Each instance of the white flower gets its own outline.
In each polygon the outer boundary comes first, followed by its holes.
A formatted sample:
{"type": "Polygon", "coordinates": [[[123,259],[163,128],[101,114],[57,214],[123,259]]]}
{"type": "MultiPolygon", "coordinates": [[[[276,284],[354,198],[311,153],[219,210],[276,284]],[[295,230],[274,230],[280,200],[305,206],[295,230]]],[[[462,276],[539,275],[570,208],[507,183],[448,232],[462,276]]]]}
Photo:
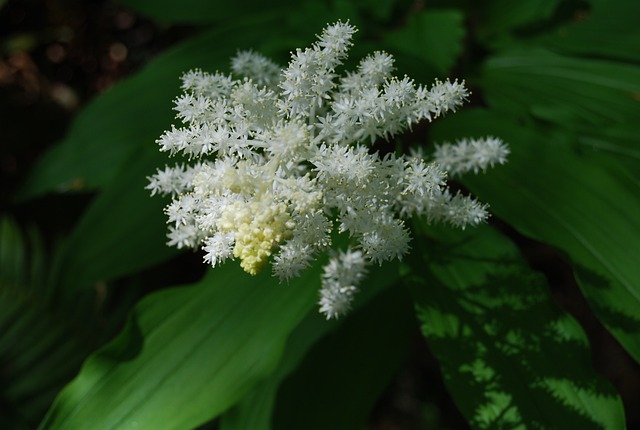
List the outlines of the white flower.
{"type": "Polygon", "coordinates": [[[160,194],[165,195],[169,194],[174,196],[184,192],[190,189],[194,177],[202,168],[202,163],[197,163],[187,167],[183,163],[173,167],[165,166],[164,170],[157,169],[157,173],[151,177],[149,183],[145,188],[151,190],[151,195],[160,194]]]}
{"type": "Polygon", "coordinates": [[[315,254],[312,247],[303,243],[290,241],[281,247],[280,252],[274,257],[273,266],[273,274],[282,280],[288,280],[299,275],[302,271],[310,266],[315,254]]]}
{"type": "Polygon", "coordinates": [[[319,303],[321,312],[331,319],[346,314],[369,265],[402,258],[410,249],[410,233],[404,219],[421,215],[431,222],[446,222],[461,228],[483,222],[488,216],[486,206],[469,197],[449,192],[445,181],[448,170],[455,174],[470,170],[476,171],[505,161],[508,150],[498,138],[439,145],[436,150],[436,163],[415,155],[380,154],[371,150],[370,144],[381,138],[388,139],[403,132],[415,124],[456,110],[469,96],[463,82],[437,81],[430,87],[415,84],[409,77],[393,77],[393,56],[377,51],[361,60],[356,70],[342,74],[339,69],[346,59],[356,29],[348,23],[339,22],[327,27],[311,47],[294,51],[288,66],[281,71],[273,62],[251,51],[239,52],[231,61],[232,76],[195,70],[182,76],[183,94],[174,101],[180,126],[173,126],[157,140],[160,150],[173,155],[182,155],[195,162],[164,168],[148,179],[150,193],[172,196],[166,209],[169,225],[169,245],[204,249],[204,261],[214,266],[236,257],[245,271],[254,275],[271,261],[273,274],[284,281],[300,275],[321,252],[330,251],[331,257],[323,272],[319,303]],[[350,240],[348,251],[332,251],[332,232],[346,233],[350,240]]]}
{"type": "Polygon", "coordinates": [[[485,138],[473,139],[460,139],[454,144],[446,142],[441,145],[436,145],[434,156],[435,161],[444,169],[454,175],[466,173],[472,170],[475,174],[480,170],[486,170],[487,167],[505,163],[509,150],[502,140],[491,136],[485,138]]]}
{"type": "Polygon", "coordinates": [[[324,272],[322,276],[322,286],[320,292],[320,312],[325,314],[328,319],[333,318],[337,318],[347,313],[351,307],[351,303],[361,281],[365,276],[367,263],[363,256],[362,252],[348,250],[345,252],[340,252],[332,256],[328,264],[324,268],[324,272]]]}
{"type": "Polygon", "coordinates": [[[280,67],[269,59],[248,49],[248,51],[239,51],[231,61],[231,68],[234,73],[242,77],[246,77],[255,83],[260,86],[274,86],[279,82],[280,67]]]}
{"type": "Polygon", "coordinates": [[[214,267],[232,256],[233,253],[234,237],[233,233],[229,232],[225,233],[217,232],[212,236],[210,236],[203,240],[203,244],[202,248],[205,252],[203,259],[206,263],[210,264],[214,267]]]}
{"type": "Polygon", "coordinates": [[[372,261],[381,265],[383,262],[392,260],[397,258],[401,260],[404,254],[408,252],[410,248],[409,244],[410,240],[409,233],[402,220],[383,215],[374,220],[372,228],[362,233],[359,239],[359,243],[366,256],[372,261]]]}
{"type": "Polygon", "coordinates": [[[186,73],[182,76],[182,89],[191,94],[198,96],[205,96],[211,98],[212,100],[221,97],[228,96],[233,85],[233,81],[231,77],[218,73],[212,75],[200,70],[193,70],[186,73]]]}

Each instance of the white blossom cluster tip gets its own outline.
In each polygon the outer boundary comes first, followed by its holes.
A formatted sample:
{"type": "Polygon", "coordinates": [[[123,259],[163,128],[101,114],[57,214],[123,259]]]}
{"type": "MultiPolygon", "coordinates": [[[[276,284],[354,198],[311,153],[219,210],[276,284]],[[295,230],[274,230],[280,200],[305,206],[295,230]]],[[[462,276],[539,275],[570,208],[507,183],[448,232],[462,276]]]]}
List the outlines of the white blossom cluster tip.
{"type": "Polygon", "coordinates": [[[254,275],[270,261],[274,275],[284,281],[301,274],[321,252],[331,249],[333,232],[345,233],[351,239],[348,251],[333,251],[323,271],[319,310],[331,319],[346,314],[369,265],[402,258],[410,249],[410,236],[404,220],[413,216],[423,216],[430,221],[443,221],[462,228],[483,222],[488,216],[486,206],[469,197],[447,191],[445,169],[418,156],[374,153],[368,145],[380,138],[388,139],[420,121],[431,120],[449,111],[455,111],[469,95],[463,83],[438,80],[430,87],[415,84],[409,77],[393,77],[393,58],[385,52],[374,52],[362,60],[355,71],[339,74],[338,69],[347,56],[356,29],[347,22],[329,25],[310,48],[295,51],[288,66],[283,70],[263,56],[247,50],[232,58],[232,75],[194,70],[182,77],[183,92],[174,105],[182,126],[173,126],[157,140],[161,150],[196,160],[195,164],[167,167],[149,178],[149,191],[173,197],[166,209],[169,225],[169,245],[204,249],[204,261],[214,266],[236,257],[245,271],[254,275]]]}
{"type": "Polygon", "coordinates": [[[434,154],[435,161],[445,170],[452,175],[459,175],[472,171],[477,174],[479,170],[485,171],[488,166],[492,167],[496,164],[504,164],[509,153],[509,149],[501,139],[491,136],[483,138],[475,139],[464,138],[457,141],[453,144],[446,142],[441,145],[436,144],[436,148],[434,154]]]}

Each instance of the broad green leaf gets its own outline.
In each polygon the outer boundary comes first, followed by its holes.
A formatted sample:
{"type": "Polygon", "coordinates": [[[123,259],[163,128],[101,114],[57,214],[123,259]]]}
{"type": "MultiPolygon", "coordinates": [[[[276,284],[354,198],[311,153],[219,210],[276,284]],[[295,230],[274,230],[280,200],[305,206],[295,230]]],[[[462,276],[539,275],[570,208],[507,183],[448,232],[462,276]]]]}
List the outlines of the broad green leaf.
{"type": "Polygon", "coordinates": [[[377,297],[361,310],[349,316],[342,326],[314,346],[299,367],[284,382],[279,391],[273,418],[273,429],[340,429],[349,430],[363,427],[376,401],[406,359],[410,340],[414,331],[415,319],[412,313],[412,305],[403,289],[393,287],[377,297]]]}
{"type": "Polygon", "coordinates": [[[541,275],[534,272],[524,263],[514,245],[488,226],[468,231],[431,231],[433,244],[423,244],[423,258],[414,260],[414,268],[429,267],[417,273],[413,288],[423,332],[434,355],[438,358],[447,387],[462,412],[475,429],[514,428],[610,429],[624,428],[625,420],[621,401],[610,385],[593,370],[587,338],[577,322],[555,305],[541,275]]]}
{"type": "Polygon", "coordinates": [[[280,285],[268,272],[252,277],[241,271],[237,264],[229,263],[213,270],[198,284],[153,293],[138,304],[124,330],[116,340],[86,361],[79,375],[60,393],[40,429],[83,429],[89,422],[94,430],[118,429],[155,430],[190,429],[215,417],[233,405],[257,383],[274,369],[280,359],[288,335],[314,306],[319,282],[319,270],[311,269],[287,285],[280,285]]]}
{"type": "Polygon", "coordinates": [[[106,281],[164,261],[177,254],[177,249],[166,245],[167,224],[163,210],[166,200],[156,196],[152,198],[144,187],[148,182],[146,177],[152,174],[164,158],[155,148],[148,148],[144,151],[138,151],[130,157],[124,168],[115,172],[118,176],[109,187],[95,198],[73,231],[66,244],[64,254],[58,267],[58,284],[71,291],[88,286],[97,281],[106,281]]]}
{"type": "MultiPolygon", "coordinates": [[[[312,311],[294,331],[288,340],[283,358],[275,371],[259,384],[232,409],[223,415],[220,430],[240,430],[244,429],[261,430],[267,430],[272,428],[272,417],[278,392],[283,382],[300,364],[304,358],[308,368],[309,357],[318,354],[327,355],[325,350],[309,352],[310,348],[318,349],[314,345],[320,338],[322,343],[326,343],[323,337],[332,336],[335,330],[342,330],[343,323],[351,321],[351,316],[337,320],[327,320],[317,312],[312,311]]],[[[365,282],[365,286],[355,299],[353,313],[357,313],[359,309],[366,305],[382,291],[395,284],[399,276],[397,265],[388,263],[380,267],[373,267],[365,282]]],[[[368,338],[368,333],[374,332],[373,327],[374,323],[371,327],[364,329],[361,334],[368,338]]],[[[381,296],[393,300],[398,294],[381,296]]],[[[298,395],[308,398],[309,393],[308,386],[306,392],[298,395]]],[[[402,317],[398,326],[402,330],[402,317]]],[[[381,310],[378,316],[382,316],[385,311],[381,310]]],[[[401,333],[401,338],[408,333],[401,333]]],[[[341,339],[343,334],[337,334],[341,339]]]]}
{"type": "Polygon", "coordinates": [[[421,12],[411,16],[406,26],[385,35],[384,43],[391,52],[397,52],[409,55],[420,61],[434,66],[439,73],[446,74],[453,65],[462,51],[462,39],[466,33],[463,24],[464,17],[459,10],[437,10],[421,12]]]}
{"type": "Polygon", "coordinates": [[[640,60],[640,26],[637,25],[640,14],[640,2],[624,0],[589,0],[590,7],[583,7],[575,12],[572,21],[536,39],[536,42],[556,51],[607,58],[635,61],[640,60]]]}
{"type": "Polygon", "coordinates": [[[317,312],[312,310],[306,317],[295,329],[289,337],[283,357],[277,368],[266,378],[256,385],[254,389],[242,398],[233,408],[229,410],[221,417],[220,430],[242,430],[246,429],[259,430],[267,430],[271,429],[272,416],[278,390],[282,382],[298,365],[310,348],[323,336],[340,325],[341,320],[332,320],[328,321],[317,312]]]}
{"type": "Polygon", "coordinates": [[[463,177],[463,183],[482,200],[490,203],[492,211],[525,235],[550,244],[562,250],[570,259],[584,294],[598,317],[636,360],[640,363],[640,267],[637,260],[640,248],[640,183],[608,159],[601,162],[597,156],[585,155],[585,148],[575,151],[577,137],[571,134],[537,132],[504,116],[478,110],[458,113],[433,125],[433,135],[436,140],[459,138],[462,133],[472,135],[496,134],[510,144],[511,152],[508,163],[482,175],[463,177]]]}
{"type": "Polygon", "coordinates": [[[640,67],[597,59],[586,59],[565,57],[545,50],[535,49],[504,53],[491,58],[484,64],[482,77],[479,83],[483,88],[484,96],[491,107],[512,114],[533,115],[558,124],[574,121],[603,125],[635,121],[640,115],[640,67]]]}
{"type": "Polygon", "coordinates": [[[193,68],[214,71],[228,71],[230,58],[240,49],[258,48],[267,44],[273,49],[278,42],[281,29],[270,22],[259,22],[243,21],[241,25],[218,28],[176,46],[154,59],[140,72],[116,85],[89,104],[77,117],[64,140],[60,142],[41,158],[24,184],[18,197],[23,199],[33,197],[48,191],[92,190],[103,187],[115,179],[131,154],[143,147],[157,147],[155,141],[174,121],[173,101],[180,91],[180,75],[193,68]],[[264,35],[267,30],[271,38],[265,42],[264,35]],[[220,43],[222,39],[229,43],[220,43]]]}
{"type": "Polygon", "coordinates": [[[605,157],[610,157],[619,165],[625,167],[628,173],[640,182],[640,147],[638,144],[638,126],[633,123],[627,123],[625,124],[618,124],[607,127],[591,127],[583,129],[571,130],[577,135],[579,145],[577,149],[580,152],[581,156],[599,158],[602,162],[605,157]]]}

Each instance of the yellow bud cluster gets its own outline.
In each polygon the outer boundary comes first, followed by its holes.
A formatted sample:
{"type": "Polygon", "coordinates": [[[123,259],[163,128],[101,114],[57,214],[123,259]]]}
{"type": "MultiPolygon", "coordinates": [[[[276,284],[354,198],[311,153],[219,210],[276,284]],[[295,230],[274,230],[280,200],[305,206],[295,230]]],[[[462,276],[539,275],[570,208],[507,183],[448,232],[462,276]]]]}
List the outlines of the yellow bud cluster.
{"type": "Polygon", "coordinates": [[[266,198],[261,200],[248,203],[237,202],[227,207],[223,212],[218,226],[222,232],[233,232],[235,239],[234,256],[241,260],[240,266],[249,274],[256,275],[262,268],[267,261],[276,246],[291,236],[291,218],[287,211],[285,203],[275,203],[266,198]]]}

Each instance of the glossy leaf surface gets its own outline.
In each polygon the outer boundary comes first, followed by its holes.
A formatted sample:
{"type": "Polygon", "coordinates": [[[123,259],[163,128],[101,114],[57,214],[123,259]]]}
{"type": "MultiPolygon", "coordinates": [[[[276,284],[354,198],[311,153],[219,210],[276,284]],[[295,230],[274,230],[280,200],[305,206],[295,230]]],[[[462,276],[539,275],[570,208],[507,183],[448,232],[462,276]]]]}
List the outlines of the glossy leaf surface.
{"type": "Polygon", "coordinates": [[[152,294],[137,305],[125,329],[116,340],[87,360],[77,378],[61,392],[40,429],[59,429],[82,428],[89,421],[93,429],[187,429],[192,428],[216,416],[234,404],[277,365],[290,332],[315,305],[319,278],[319,270],[309,270],[288,285],[280,285],[267,272],[253,278],[240,270],[237,264],[231,263],[215,269],[199,283],[191,286],[171,289],[152,294]]]}

